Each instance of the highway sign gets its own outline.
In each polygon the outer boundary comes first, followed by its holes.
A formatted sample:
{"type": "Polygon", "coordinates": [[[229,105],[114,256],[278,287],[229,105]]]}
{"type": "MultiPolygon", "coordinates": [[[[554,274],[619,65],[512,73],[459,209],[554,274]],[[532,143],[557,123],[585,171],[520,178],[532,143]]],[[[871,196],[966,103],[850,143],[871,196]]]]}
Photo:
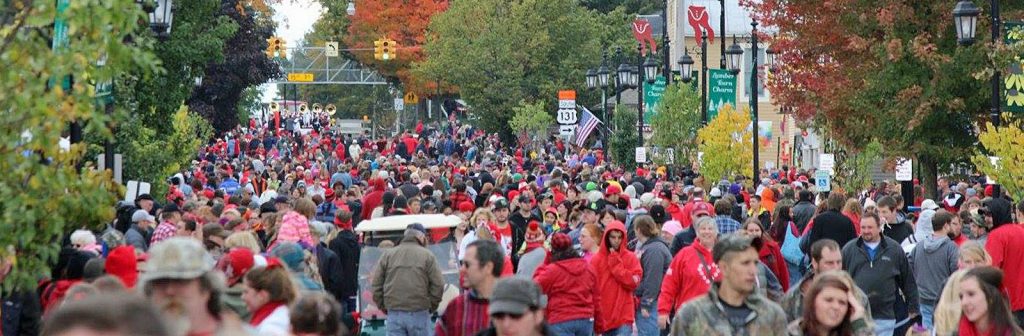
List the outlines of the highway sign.
{"type": "Polygon", "coordinates": [[[293,82],[310,82],[314,81],[314,74],[312,73],[289,73],[288,76],[288,81],[293,82]]]}
{"type": "Polygon", "coordinates": [[[337,42],[326,42],[325,45],[326,49],[325,51],[325,55],[329,57],[338,57],[339,55],[339,43],[337,42]]]}

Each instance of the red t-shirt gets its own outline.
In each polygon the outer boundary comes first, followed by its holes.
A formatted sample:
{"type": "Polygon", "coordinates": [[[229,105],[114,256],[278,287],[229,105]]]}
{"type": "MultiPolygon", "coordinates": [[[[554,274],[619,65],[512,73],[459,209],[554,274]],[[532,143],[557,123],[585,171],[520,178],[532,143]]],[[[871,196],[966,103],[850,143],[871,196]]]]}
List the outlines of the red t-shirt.
{"type": "Polygon", "coordinates": [[[1024,225],[1008,223],[1002,225],[990,232],[985,248],[992,257],[992,265],[1004,271],[1004,285],[1010,300],[1012,311],[1024,310],[1024,245],[1017,243],[1024,240],[1024,225]]]}

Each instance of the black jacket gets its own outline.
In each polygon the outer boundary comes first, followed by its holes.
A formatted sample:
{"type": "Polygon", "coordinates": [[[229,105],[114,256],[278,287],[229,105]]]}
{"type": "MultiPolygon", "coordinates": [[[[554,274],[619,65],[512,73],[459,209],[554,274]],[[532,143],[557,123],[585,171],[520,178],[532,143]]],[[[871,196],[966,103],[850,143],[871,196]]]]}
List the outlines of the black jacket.
{"type": "Polygon", "coordinates": [[[803,232],[808,224],[814,216],[817,209],[813,203],[805,201],[801,201],[794,205],[791,211],[792,213],[793,220],[796,224],[798,229],[803,232]]]}
{"type": "Polygon", "coordinates": [[[852,276],[857,286],[861,288],[868,295],[872,316],[876,319],[896,319],[895,307],[898,295],[902,294],[912,314],[917,312],[919,305],[916,281],[905,254],[899,243],[892,239],[883,236],[873,259],[869,258],[863,239],[859,238],[851,241],[842,248],[842,256],[844,269],[852,276]]]}
{"type": "Polygon", "coordinates": [[[342,276],[340,259],[337,254],[332,251],[326,244],[321,242],[316,248],[316,252],[319,270],[324,288],[327,292],[333,295],[339,301],[346,299],[341,286],[343,281],[342,276]]]}
{"type": "Polygon", "coordinates": [[[358,290],[358,272],[361,249],[356,234],[350,230],[343,230],[338,233],[336,237],[328,243],[328,248],[337,255],[340,262],[340,271],[337,273],[340,279],[339,293],[345,298],[351,297],[356,295],[358,290]]]}
{"type": "Polygon", "coordinates": [[[692,224],[690,227],[680,231],[673,238],[672,244],[670,248],[670,251],[673,258],[681,249],[692,244],[696,239],[696,232],[692,224]]]}
{"type": "Polygon", "coordinates": [[[0,301],[2,312],[2,335],[13,335],[18,336],[25,335],[29,335],[33,336],[38,335],[40,326],[41,312],[40,303],[36,295],[31,292],[16,292],[8,296],[3,297],[0,301]]]}
{"type": "Polygon", "coordinates": [[[847,217],[839,212],[834,210],[829,210],[820,214],[813,219],[814,224],[810,231],[801,238],[800,250],[805,254],[810,255],[810,246],[821,239],[831,239],[837,242],[840,246],[844,246],[848,242],[857,238],[853,222],[847,217]]]}
{"type": "Polygon", "coordinates": [[[887,224],[883,225],[882,230],[883,235],[893,239],[894,240],[901,243],[908,237],[912,235],[914,230],[908,222],[904,221],[892,224],[887,224]]]}

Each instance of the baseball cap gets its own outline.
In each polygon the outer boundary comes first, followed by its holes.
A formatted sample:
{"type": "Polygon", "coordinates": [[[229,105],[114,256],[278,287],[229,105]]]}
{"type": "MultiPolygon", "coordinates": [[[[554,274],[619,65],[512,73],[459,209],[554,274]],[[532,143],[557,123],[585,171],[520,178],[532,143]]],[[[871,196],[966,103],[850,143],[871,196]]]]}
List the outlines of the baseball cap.
{"type": "Polygon", "coordinates": [[[148,193],[139,195],[138,196],[136,199],[136,201],[147,200],[152,201],[155,199],[149,194],[148,193]]]}
{"type": "Polygon", "coordinates": [[[155,217],[151,215],[147,212],[145,210],[139,209],[134,212],[132,216],[132,223],[137,223],[144,220],[147,221],[154,222],[156,221],[155,217]]]}
{"type": "Polygon", "coordinates": [[[622,193],[622,189],[618,186],[613,184],[608,185],[608,186],[605,191],[605,195],[617,195],[622,193]]]}
{"type": "Polygon", "coordinates": [[[163,214],[164,213],[181,212],[180,208],[178,207],[176,203],[172,202],[168,202],[162,209],[163,214]]]}
{"type": "Polygon", "coordinates": [[[696,202],[691,212],[692,215],[696,215],[702,213],[706,215],[710,215],[711,213],[711,207],[708,203],[704,202],[696,202]]]}
{"type": "Polygon", "coordinates": [[[493,202],[493,206],[494,210],[505,209],[509,208],[509,204],[508,201],[504,198],[499,198],[493,202]]]}
{"type": "Polygon", "coordinates": [[[188,237],[173,237],[155,244],[148,252],[148,260],[143,267],[142,282],[144,284],[150,281],[162,279],[194,279],[199,277],[211,270],[213,265],[207,262],[211,259],[204,247],[195,239],[188,237]]]}
{"type": "Polygon", "coordinates": [[[712,253],[714,262],[719,263],[725,254],[732,252],[741,252],[753,247],[754,249],[759,251],[763,243],[762,239],[759,237],[749,237],[744,234],[736,233],[731,233],[720,237],[714,245],[712,253]]]}
{"type": "Polygon", "coordinates": [[[529,279],[517,277],[510,277],[501,279],[495,284],[491,297],[488,309],[489,316],[502,313],[506,314],[521,315],[530,310],[537,310],[545,307],[546,303],[539,287],[536,283],[529,279]]]}
{"type": "Polygon", "coordinates": [[[413,224],[409,224],[406,229],[411,229],[419,231],[425,234],[427,233],[426,229],[422,224],[418,223],[411,223],[413,224]]]}

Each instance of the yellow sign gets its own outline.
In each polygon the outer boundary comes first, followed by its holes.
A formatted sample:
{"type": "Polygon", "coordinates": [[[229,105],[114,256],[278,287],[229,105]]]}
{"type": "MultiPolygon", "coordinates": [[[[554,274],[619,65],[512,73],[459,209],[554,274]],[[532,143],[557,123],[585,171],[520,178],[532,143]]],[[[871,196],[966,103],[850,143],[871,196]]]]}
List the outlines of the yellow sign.
{"type": "Polygon", "coordinates": [[[419,99],[417,95],[412,92],[410,92],[404,95],[404,103],[409,104],[417,104],[419,99]]]}
{"type": "Polygon", "coordinates": [[[288,81],[293,82],[312,82],[314,79],[314,74],[312,73],[289,73],[288,76],[288,81]]]}

